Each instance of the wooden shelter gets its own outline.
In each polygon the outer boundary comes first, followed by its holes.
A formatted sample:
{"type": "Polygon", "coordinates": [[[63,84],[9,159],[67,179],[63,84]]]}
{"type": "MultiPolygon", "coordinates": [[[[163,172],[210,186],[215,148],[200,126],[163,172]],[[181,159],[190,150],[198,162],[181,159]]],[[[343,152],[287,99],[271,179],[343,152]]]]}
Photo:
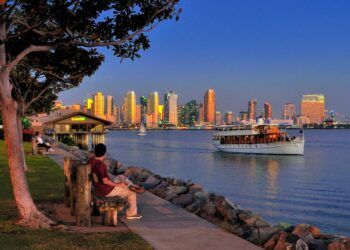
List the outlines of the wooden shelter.
{"type": "Polygon", "coordinates": [[[53,118],[53,119],[46,122],[44,126],[44,132],[52,137],[57,140],[61,140],[65,137],[73,137],[79,146],[83,148],[87,148],[91,145],[104,142],[105,126],[111,125],[111,122],[95,116],[79,111],[58,117],[53,118]]]}

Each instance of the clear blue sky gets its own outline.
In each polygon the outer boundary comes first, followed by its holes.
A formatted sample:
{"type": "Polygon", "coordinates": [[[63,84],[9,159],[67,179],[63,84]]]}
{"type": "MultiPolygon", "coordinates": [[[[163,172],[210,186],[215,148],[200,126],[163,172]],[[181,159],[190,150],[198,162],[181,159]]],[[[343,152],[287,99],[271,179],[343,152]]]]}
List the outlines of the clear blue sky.
{"type": "Polygon", "coordinates": [[[249,98],[257,98],[260,109],[264,101],[270,102],[273,106],[274,115],[279,116],[284,102],[293,102],[298,104],[303,93],[324,93],[326,97],[326,107],[349,115],[350,75],[350,0],[282,0],[185,0],[181,0],[183,10],[179,22],[171,21],[163,23],[150,33],[151,49],[142,53],[142,57],[134,62],[128,61],[121,63],[118,58],[114,58],[111,52],[106,51],[106,61],[93,77],[85,79],[80,87],[60,94],[60,99],[67,104],[79,102],[89,93],[100,91],[115,96],[117,104],[121,103],[124,95],[128,90],[135,90],[138,97],[156,89],[162,97],[168,89],[174,89],[179,95],[180,103],[183,104],[192,99],[201,101],[206,88],[214,87],[217,97],[217,109],[221,111],[231,110],[236,114],[242,110],[246,110],[249,98]]]}

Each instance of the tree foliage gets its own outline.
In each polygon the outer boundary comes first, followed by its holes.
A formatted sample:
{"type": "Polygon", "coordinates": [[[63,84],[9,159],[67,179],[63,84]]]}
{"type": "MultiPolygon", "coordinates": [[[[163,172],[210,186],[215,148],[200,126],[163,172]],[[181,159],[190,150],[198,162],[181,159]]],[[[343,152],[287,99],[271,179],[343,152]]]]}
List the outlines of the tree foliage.
{"type": "MultiPolygon", "coordinates": [[[[176,6],[179,0],[101,0],[97,1],[85,0],[72,0],[68,1],[60,0],[10,0],[0,7],[0,22],[6,26],[6,36],[0,38],[0,45],[5,44],[7,67],[11,73],[11,83],[13,87],[12,95],[22,107],[24,112],[42,96],[41,100],[52,100],[58,92],[75,87],[81,83],[84,76],[91,76],[98,68],[104,60],[103,55],[97,51],[96,47],[104,46],[113,51],[114,55],[122,59],[128,58],[133,60],[140,57],[140,51],[150,48],[150,43],[147,33],[161,22],[167,19],[177,18],[180,11],[176,6]]],[[[40,107],[40,102],[36,105],[40,107]]]]}

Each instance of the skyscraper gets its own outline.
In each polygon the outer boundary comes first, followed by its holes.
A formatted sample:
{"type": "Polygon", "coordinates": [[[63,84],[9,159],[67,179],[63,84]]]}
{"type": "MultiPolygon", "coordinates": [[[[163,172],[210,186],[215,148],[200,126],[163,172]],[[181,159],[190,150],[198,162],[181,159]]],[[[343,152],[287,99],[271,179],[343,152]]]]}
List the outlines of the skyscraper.
{"type": "Polygon", "coordinates": [[[159,121],[162,122],[163,122],[164,118],[164,106],[162,105],[158,105],[158,113],[159,121]]]}
{"type": "Polygon", "coordinates": [[[200,122],[204,122],[204,104],[202,103],[201,102],[198,106],[198,121],[200,122]]]}
{"type": "Polygon", "coordinates": [[[285,120],[294,119],[294,118],[296,115],[296,106],[292,103],[286,103],[284,106],[283,113],[283,117],[285,120]]]}
{"type": "Polygon", "coordinates": [[[208,89],[205,94],[204,99],[204,122],[207,122],[211,124],[215,124],[216,110],[216,106],[215,91],[212,89],[208,89]]]}
{"type": "Polygon", "coordinates": [[[124,123],[129,126],[130,125],[134,125],[136,122],[136,95],[134,91],[128,91],[124,99],[124,123]]]}
{"type": "Polygon", "coordinates": [[[170,90],[169,92],[165,94],[164,99],[164,123],[171,125],[177,126],[178,124],[178,96],[174,91],[170,90]]]}
{"type": "Polygon", "coordinates": [[[248,119],[248,112],[244,111],[241,111],[239,114],[241,121],[247,121],[248,119]]]}
{"type": "Polygon", "coordinates": [[[144,124],[146,123],[147,107],[148,100],[147,99],[145,96],[141,96],[140,98],[141,112],[141,122],[145,123],[144,124]]]}
{"type": "Polygon", "coordinates": [[[179,114],[180,120],[180,124],[184,126],[194,126],[196,122],[198,119],[198,113],[197,104],[196,100],[191,100],[184,106],[180,109],[180,116],[179,114]]]}
{"type": "Polygon", "coordinates": [[[135,124],[141,124],[141,116],[142,106],[140,105],[136,105],[135,121],[135,124]]]}
{"type": "Polygon", "coordinates": [[[119,106],[115,105],[114,104],[113,113],[115,117],[115,123],[120,123],[121,121],[121,111],[119,106]]]}
{"type": "Polygon", "coordinates": [[[253,99],[249,101],[248,106],[248,120],[255,120],[257,115],[257,101],[254,99],[253,99]]]}
{"type": "Polygon", "coordinates": [[[303,95],[301,103],[301,115],[304,116],[308,117],[310,119],[310,123],[314,123],[319,124],[323,123],[325,116],[324,111],[325,113],[325,98],[323,94],[315,94],[311,95],[303,95]]]}
{"type": "Polygon", "coordinates": [[[92,113],[93,115],[101,118],[105,118],[105,99],[103,94],[101,93],[103,92],[98,92],[93,95],[92,113]]]}
{"type": "Polygon", "coordinates": [[[273,115],[272,112],[272,108],[271,104],[270,104],[267,102],[265,102],[264,105],[264,118],[267,119],[271,119],[273,115]]]}
{"type": "Polygon", "coordinates": [[[113,96],[107,95],[106,100],[105,114],[108,116],[113,116],[113,112],[114,100],[113,96]]]}
{"type": "Polygon", "coordinates": [[[232,111],[227,111],[226,113],[225,111],[224,120],[226,125],[229,125],[233,124],[233,115],[232,111]]]}
{"type": "Polygon", "coordinates": [[[158,92],[151,92],[148,97],[147,110],[147,114],[150,118],[151,122],[147,123],[152,127],[154,128],[158,127],[159,121],[159,117],[158,119],[159,112],[158,108],[159,104],[159,99],[158,92]]]}
{"type": "Polygon", "coordinates": [[[220,111],[216,111],[215,116],[215,125],[220,126],[222,125],[222,116],[220,111]]]}

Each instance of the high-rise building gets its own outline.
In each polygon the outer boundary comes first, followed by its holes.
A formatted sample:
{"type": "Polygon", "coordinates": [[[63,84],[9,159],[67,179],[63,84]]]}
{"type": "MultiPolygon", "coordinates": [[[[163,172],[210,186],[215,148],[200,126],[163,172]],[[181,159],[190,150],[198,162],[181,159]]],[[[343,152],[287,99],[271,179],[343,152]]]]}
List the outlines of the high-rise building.
{"type": "Polygon", "coordinates": [[[113,112],[115,119],[115,123],[120,123],[121,121],[121,111],[119,106],[115,105],[114,104],[113,112]]]}
{"type": "Polygon", "coordinates": [[[141,112],[141,122],[145,123],[144,124],[146,123],[147,107],[148,100],[147,99],[145,96],[141,96],[140,98],[141,112]]]}
{"type": "Polygon", "coordinates": [[[243,121],[247,121],[248,119],[248,112],[244,111],[241,111],[239,114],[240,120],[243,121]]]}
{"type": "Polygon", "coordinates": [[[158,105],[158,113],[159,121],[162,122],[163,122],[164,118],[164,105],[158,105]]]}
{"type": "Polygon", "coordinates": [[[158,108],[159,104],[159,99],[158,92],[151,92],[148,97],[147,110],[147,115],[152,118],[151,119],[152,122],[149,122],[148,125],[154,128],[157,128],[159,124],[159,117],[158,119],[159,112],[158,108]]]}
{"type": "Polygon", "coordinates": [[[124,99],[124,122],[127,126],[132,125],[134,125],[136,122],[136,95],[134,91],[128,91],[124,99]]]}
{"type": "Polygon", "coordinates": [[[113,116],[113,114],[114,100],[113,96],[107,95],[105,104],[106,104],[105,110],[105,114],[109,116],[113,116]]]}
{"type": "Polygon", "coordinates": [[[72,105],[68,108],[74,111],[80,111],[81,109],[81,104],[77,103],[72,105]]]}
{"type": "Polygon", "coordinates": [[[257,115],[257,101],[254,99],[253,99],[249,101],[248,106],[248,120],[255,120],[257,115]]]}
{"type": "Polygon", "coordinates": [[[216,111],[216,104],[215,91],[212,89],[208,89],[205,94],[204,99],[204,122],[209,122],[207,123],[213,124],[215,123],[216,111]]]}
{"type": "Polygon", "coordinates": [[[325,98],[323,94],[314,94],[310,95],[303,95],[301,103],[301,116],[305,116],[309,118],[310,119],[310,123],[314,123],[319,124],[323,123],[325,118],[325,98]]]}
{"type": "Polygon", "coordinates": [[[198,119],[198,108],[196,100],[191,100],[184,106],[180,109],[180,116],[179,114],[180,124],[183,126],[194,126],[196,122],[198,119]]]}
{"type": "Polygon", "coordinates": [[[267,119],[271,119],[273,115],[272,112],[272,108],[271,104],[270,104],[267,102],[265,102],[264,105],[264,118],[267,119]]]}
{"type": "Polygon", "coordinates": [[[202,103],[201,102],[198,106],[198,121],[200,122],[204,122],[204,104],[202,103]]]}
{"type": "Polygon", "coordinates": [[[91,111],[93,104],[93,98],[88,98],[86,102],[86,108],[91,111]]]}
{"type": "Polygon", "coordinates": [[[225,112],[224,116],[224,120],[226,125],[230,125],[233,124],[233,112],[229,111],[228,111],[226,112],[225,112]]]}
{"type": "Polygon", "coordinates": [[[216,111],[215,116],[215,125],[220,126],[222,125],[222,116],[220,111],[216,111]]]}
{"type": "Polygon", "coordinates": [[[136,105],[136,109],[135,120],[135,124],[141,124],[141,116],[142,106],[140,105],[136,105]]]}
{"type": "Polygon", "coordinates": [[[103,94],[101,93],[103,92],[98,92],[93,95],[92,113],[93,115],[101,118],[105,118],[105,99],[103,94]]]}
{"type": "Polygon", "coordinates": [[[296,115],[296,108],[295,104],[291,103],[287,103],[284,105],[283,112],[283,119],[287,120],[292,119],[294,119],[296,115]]]}
{"type": "Polygon", "coordinates": [[[58,100],[56,100],[54,101],[54,105],[53,109],[60,109],[62,106],[62,102],[58,100]]]}
{"type": "Polygon", "coordinates": [[[169,92],[165,94],[164,99],[164,123],[167,124],[177,126],[178,124],[178,96],[174,91],[170,90],[169,92]]]}

